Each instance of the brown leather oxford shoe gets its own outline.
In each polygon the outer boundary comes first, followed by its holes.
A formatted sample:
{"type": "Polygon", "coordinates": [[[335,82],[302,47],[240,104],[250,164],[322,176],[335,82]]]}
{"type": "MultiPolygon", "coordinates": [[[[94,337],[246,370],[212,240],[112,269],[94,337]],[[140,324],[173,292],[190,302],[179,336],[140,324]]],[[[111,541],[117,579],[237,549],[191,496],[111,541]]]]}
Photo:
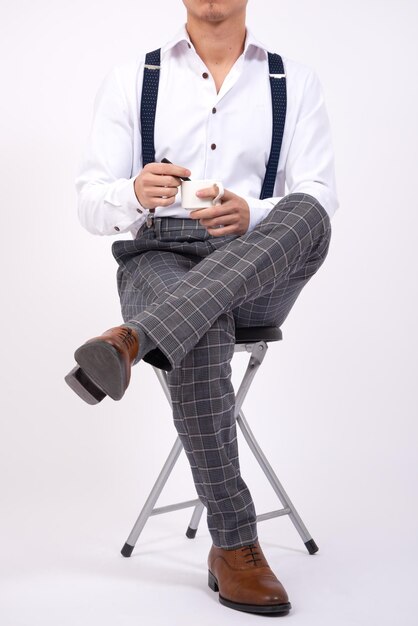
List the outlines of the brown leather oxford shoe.
{"type": "Polygon", "coordinates": [[[212,545],[208,558],[208,585],[214,592],[219,591],[219,599],[220,603],[230,608],[250,613],[287,615],[291,607],[286,591],[269,566],[258,542],[249,545],[231,550],[227,550],[212,545]]]}
{"type": "Polygon", "coordinates": [[[108,330],[100,336],[89,340],[77,349],[74,355],[75,359],[79,366],[70,372],[65,379],[69,385],[82,399],[91,404],[97,403],[107,395],[114,400],[120,400],[124,394],[129,384],[131,372],[131,365],[138,353],[139,346],[138,335],[131,327],[119,326],[108,330]]]}

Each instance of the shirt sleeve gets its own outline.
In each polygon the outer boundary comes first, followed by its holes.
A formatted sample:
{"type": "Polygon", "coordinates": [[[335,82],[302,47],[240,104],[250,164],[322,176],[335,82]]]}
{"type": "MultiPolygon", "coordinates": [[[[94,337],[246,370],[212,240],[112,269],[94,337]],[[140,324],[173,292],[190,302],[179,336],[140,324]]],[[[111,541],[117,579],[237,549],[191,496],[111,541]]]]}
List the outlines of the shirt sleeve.
{"type": "MultiPolygon", "coordinates": [[[[290,145],[285,166],[285,180],[289,193],[306,193],[316,198],[331,218],[339,206],[336,189],[334,157],[331,131],[322,88],[317,74],[311,69],[305,83],[299,112],[293,136],[290,145]]],[[[245,197],[250,209],[250,224],[247,232],[251,231],[272,209],[284,196],[268,198],[263,200],[245,197]]]]}
{"type": "Polygon", "coordinates": [[[78,213],[81,224],[91,233],[101,235],[110,235],[129,231],[143,222],[148,211],[142,207],[136,197],[134,189],[135,177],[132,172],[133,154],[132,138],[133,134],[133,122],[126,96],[120,81],[116,67],[104,80],[100,87],[95,99],[93,118],[89,139],[80,165],[75,184],[78,197],[78,213]]]}

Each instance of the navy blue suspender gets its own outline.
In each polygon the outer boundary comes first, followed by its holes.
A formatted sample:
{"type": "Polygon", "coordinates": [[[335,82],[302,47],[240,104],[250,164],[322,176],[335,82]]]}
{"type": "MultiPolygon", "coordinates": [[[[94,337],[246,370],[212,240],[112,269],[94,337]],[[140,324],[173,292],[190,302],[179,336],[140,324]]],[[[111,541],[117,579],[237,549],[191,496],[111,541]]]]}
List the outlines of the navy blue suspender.
{"type": "Polygon", "coordinates": [[[260,199],[273,197],[275,182],[277,173],[286,117],[287,101],[286,81],[282,58],[276,54],[268,53],[271,92],[272,102],[273,124],[271,149],[269,159],[267,164],[265,176],[260,195],[260,199]]]}
{"type": "Polygon", "coordinates": [[[142,146],[142,153],[143,167],[147,164],[155,161],[154,131],[160,72],[160,48],[146,54],[143,79],[140,116],[141,124],[142,146]]]}
{"type": "MultiPolygon", "coordinates": [[[[268,53],[269,68],[272,104],[273,124],[271,150],[260,195],[261,200],[273,196],[283,136],[286,114],[287,103],[286,80],[282,58],[278,54],[268,53]]],[[[160,48],[146,54],[142,89],[140,114],[142,141],[143,166],[155,161],[154,133],[160,71],[160,48]]]]}

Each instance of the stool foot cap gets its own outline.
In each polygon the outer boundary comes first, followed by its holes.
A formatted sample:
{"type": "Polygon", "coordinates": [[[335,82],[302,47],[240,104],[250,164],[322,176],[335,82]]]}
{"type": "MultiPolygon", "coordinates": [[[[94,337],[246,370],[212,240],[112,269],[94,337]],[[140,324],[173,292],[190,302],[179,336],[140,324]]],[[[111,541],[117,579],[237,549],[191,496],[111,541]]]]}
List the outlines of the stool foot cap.
{"type": "Polygon", "coordinates": [[[309,554],[313,554],[317,552],[319,549],[317,545],[313,539],[308,540],[310,541],[305,542],[305,545],[309,553],[309,554]]]}
{"type": "Polygon", "coordinates": [[[125,557],[130,557],[133,551],[134,547],[135,546],[132,546],[127,543],[125,543],[121,551],[121,554],[125,557]]]}
{"type": "Polygon", "coordinates": [[[197,531],[197,529],[194,529],[189,526],[187,529],[186,533],[186,537],[190,538],[191,539],[195,538],[197,531]]]}

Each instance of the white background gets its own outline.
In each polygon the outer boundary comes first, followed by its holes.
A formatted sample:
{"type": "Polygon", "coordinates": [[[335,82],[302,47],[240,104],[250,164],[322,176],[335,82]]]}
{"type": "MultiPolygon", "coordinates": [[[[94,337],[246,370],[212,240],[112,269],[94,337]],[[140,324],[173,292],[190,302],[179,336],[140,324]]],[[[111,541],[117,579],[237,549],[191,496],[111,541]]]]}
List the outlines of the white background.
{"type": "MultiPolygon", "coordinates": [[[[7,626],[77,626],[185,623],[251,624],[263,619],[222,608],[206,583],[206,557],[211,541],[203,518],[195,541],[184,538],[189,510],[150,519],[130,560],[118,554],[176,436],[168,408],[151,368],[141,362],[134,370],[132,383],[121,403],[106,400],[94,408],[85,404],[66,387],[62,377],[73,367],[73,350],[82,342],[121,322],[115,279],[116,265],[109,251],[113,238],[93,237],[77,221],[74,183],[75,171],[88,134],[94,96],[103,77],[115,65],[164,44],[185,20],[181,0],[152,2],[95,0],[52,1],[2,0],[0,41],[1,77],[0,122],[1,126],[2,288],[0,483],[1,490],[0,621],[7,626]]],[[[416,624],[417,542],[417,204],[417,4],[412,0],[321,0],[249,0],[248,25],[274,51],[314,67],[322,81],[333,132],[340,207],[333,221],[333,240],[327,261],[303,292],[283,327],[284,341],[271,347],[246,404],[246,413],[266,453],[320,549],[310,557],[287,516],[259,524],[260,540],[271,565],[288,591],[294,609],[287,618],[297,625],[416,624]]],[[[242,470],[260,513],[277,506],[274,496],[241,441],[242,470]]],[[[159,503],[195,497],[190,471],[183,456],[159,503]]],[[[236,372],[243,367],[243,355],[237,355],[236,372]]]]}

